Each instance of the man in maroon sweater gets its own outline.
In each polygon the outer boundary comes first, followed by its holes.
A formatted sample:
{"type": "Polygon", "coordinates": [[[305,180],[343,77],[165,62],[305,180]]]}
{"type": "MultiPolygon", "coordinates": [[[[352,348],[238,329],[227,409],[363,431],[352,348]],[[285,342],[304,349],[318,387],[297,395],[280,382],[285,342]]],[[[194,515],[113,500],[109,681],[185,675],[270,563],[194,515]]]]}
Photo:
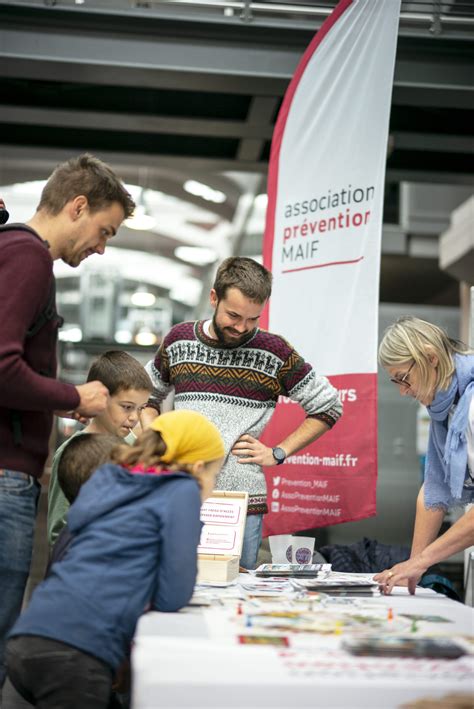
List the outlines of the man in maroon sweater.
{"type": "Polygon", "coordinates": [[[58,166],[44,187],[36,213],[26,225],[14,224],[0,230],[0,563],[0,689],[6,674],[3,659],[4,639],[20,611],[31,560],[33,536],[40,477],[48,454],[48,442],[52,427],[53,411],[79,419],[98,415],[107,406],[108,390],[97,380],[76,387],[56,380],[56,347],[59,319],[55,310],[53,261],[59,258],[74,268],[92,253],[103,254],[108,239],[115,235],[123,219],[131,215],[135,205],[121,182],[107,165],[91,155],[83,155],[58,166]]]}

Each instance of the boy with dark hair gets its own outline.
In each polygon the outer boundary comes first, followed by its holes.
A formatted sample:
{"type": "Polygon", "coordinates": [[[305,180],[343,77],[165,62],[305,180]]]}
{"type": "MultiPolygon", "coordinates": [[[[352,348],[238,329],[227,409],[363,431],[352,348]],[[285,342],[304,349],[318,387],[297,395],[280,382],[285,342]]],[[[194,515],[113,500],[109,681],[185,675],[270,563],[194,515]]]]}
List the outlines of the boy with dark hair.
{"type": "Polygon", "coordinates": [[[53,458],[48,497],[48,540],[51,545],[55,542],[61,530],[66,523],[66,515],[69,507],[69,503],[62,491],[58,479],[58,468],[62,455],[69,444],[78,436],[88,433],[111,434],[133,443],[134,438],[131,430],[138,424],[140,412],[146,404],[152,389],[151,381],[143,366],[135,358],[123,351],[108,351],[98,357],[90,367],[87,380],[97,380],[106,386],[110,395],[105,411],[92,419],[84,430],[76,433],[59,447],[53,458]]]}
{"type": "Polygon", "coordinates": [[[117,350],[111,350],[102,354],[91,364],[86,381],[97,380],[105,384],[111,395],[115,394],[120,390],[126,390],[130,389],[141,390],[150,390],[151,384],[149,376],[143,366],[133,357],[125,351],[117,350]]]}
{"type": "Polygon", "coordinates": [[[124,442],[121,437],[109,434],[84,433],[80,436],[73,437],[65,448],[59,462],[57,469],[57,476],[58,482],[69,504],[75,500],[84,482],[89,479],[94,469],[98,467],[110,459],[110,452],[114,446],[124,442]]]}

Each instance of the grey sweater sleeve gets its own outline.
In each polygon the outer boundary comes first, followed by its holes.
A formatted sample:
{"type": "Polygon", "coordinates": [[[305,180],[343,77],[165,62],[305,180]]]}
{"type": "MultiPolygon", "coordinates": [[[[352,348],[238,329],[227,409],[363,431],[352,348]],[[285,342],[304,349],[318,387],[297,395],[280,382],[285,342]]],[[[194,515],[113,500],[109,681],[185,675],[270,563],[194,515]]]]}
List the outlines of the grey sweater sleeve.
{"type": "Polygon", "coordinates": [[[311,368],[304,378],[289,391],[290,398],[300,404],[308,416],[321,419],[330,426],[334,425],[341,416],[343,408],[337,389],[333,386],[326,377],[319,375],[311,368]]]}
{"type": "Polygon", "coordinates": [[[154,402],[160,403],[164,400],[173,387],[172,384],[166,382],[162,379],[160,371],[155,365],[154,361],[151,360],[144,366],[151,379],[153,386],[153,392],[151,398],[154,402]]]}

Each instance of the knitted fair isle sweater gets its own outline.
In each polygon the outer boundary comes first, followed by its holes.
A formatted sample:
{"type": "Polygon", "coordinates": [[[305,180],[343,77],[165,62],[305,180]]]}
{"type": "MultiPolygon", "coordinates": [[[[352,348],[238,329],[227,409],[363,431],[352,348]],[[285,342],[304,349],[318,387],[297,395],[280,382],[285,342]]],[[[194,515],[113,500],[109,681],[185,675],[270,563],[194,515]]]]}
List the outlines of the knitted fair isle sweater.
{"type": "Polygon", "coordinates": [[[308,417],[320,419],[331,428],[343,412],[337,391],[325,377],[317,376],[312,367],[280,336],[258,329],[242,345],[226,348],[219,341],[206,336],[203,321],[184,323],[174,326],[163,340],[154,361],[150,361],[146,367],[154,386],[154,399],[161,403],[174,386],[174,405],[176,409],[193,409],[208,417],[219,429],[223,437],[226,453],[224,464],[217,480],[216,489],[249,491],[248,515],[267,512],[265,479],[261,466],[254,464],[238,464],[238,458],[230,452],[240,435],[247,434],[258,439],[271,418],[280,395],[291,398],[302,406],[308,417]]]}

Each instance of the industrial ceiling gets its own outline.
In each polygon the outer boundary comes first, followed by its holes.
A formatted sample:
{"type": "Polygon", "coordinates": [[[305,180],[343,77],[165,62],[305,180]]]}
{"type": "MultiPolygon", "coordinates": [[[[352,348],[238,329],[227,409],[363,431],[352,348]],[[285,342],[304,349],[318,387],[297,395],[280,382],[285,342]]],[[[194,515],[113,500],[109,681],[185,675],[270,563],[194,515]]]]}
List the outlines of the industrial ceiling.
{"type": "MultiPolygon", "coordinates": [[[[135,248],[173,260],[179,243],[214,245],[218,257],[233,253],[260,254],[264,216],[255,209],[255,198],[266,191],[266,176],[273,128],[286,87],[308,43],[337,2],[192,2],[185,0],[153,2],[47,0],[34,2],[0,2],[0,185],[45,179],[58,162],[87,149],[109,162],[127,182],[156,191],[196,209],[186,214],[188,232],[157,227],[145,232],[122,229],[115,244],[126,249],[135,248]],[[191,179],[224,194],[225,200],[213,202],[184,189],[191,179]]],[[[439,190],[443,185],[464,194],[473,184],[474,10],[473,2],[402,2],[387,155],[384,223],[400,229],[402,247],[394,250],[382,247],[381,301],[457,304],[458,284],[439,269],[434,249],[410,251],[411,227],[402,224],[400,212],[402,185],[419,184],[439,190]]],[[[208,268],[193,264],[192,273],[205,282],[208,268]]]]}

